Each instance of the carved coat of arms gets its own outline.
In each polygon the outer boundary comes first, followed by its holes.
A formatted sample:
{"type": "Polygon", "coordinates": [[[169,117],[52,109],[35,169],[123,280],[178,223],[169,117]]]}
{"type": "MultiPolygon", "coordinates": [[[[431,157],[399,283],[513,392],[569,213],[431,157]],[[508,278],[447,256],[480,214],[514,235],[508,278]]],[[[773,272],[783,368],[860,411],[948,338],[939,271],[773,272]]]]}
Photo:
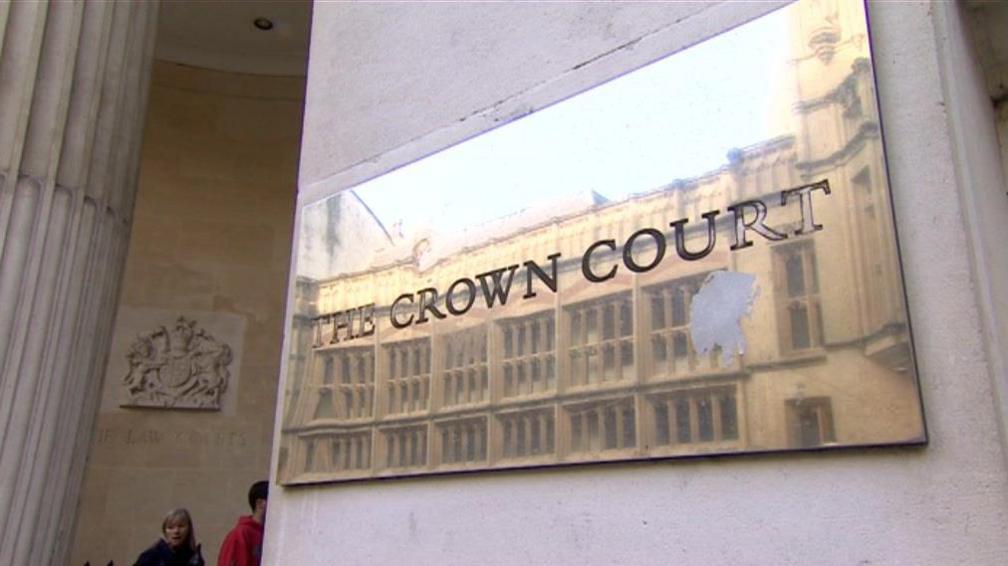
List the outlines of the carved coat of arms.
{"type": "Polygon", "coordinates": [[[227,387],[230,374],[228,367],[232,361],[232,352],[229,345],[221,343],[202,329],[196,329],[196,321],[179,317],[172,328],[160,327],[155,331],[139,335],[126,354],[130,369],[122,381],[125,386],[125,400],[120,405],[127,406],[208,409],[220,409],[221,397],[227,387]]]}

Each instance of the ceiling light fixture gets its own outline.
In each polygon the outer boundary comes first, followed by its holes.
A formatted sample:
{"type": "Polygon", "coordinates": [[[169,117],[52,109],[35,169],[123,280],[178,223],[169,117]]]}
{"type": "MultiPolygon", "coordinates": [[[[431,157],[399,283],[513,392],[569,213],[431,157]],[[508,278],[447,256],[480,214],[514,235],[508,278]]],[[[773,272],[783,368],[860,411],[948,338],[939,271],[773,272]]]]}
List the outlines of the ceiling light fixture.
{"type": "Polygon", "coordinates": [[[257,17],[253,22],[254,26],[258,29],[262,31],[268,31],[273,29],[274,25],[273,21],[267,18],[263,17],[257,17]]]}

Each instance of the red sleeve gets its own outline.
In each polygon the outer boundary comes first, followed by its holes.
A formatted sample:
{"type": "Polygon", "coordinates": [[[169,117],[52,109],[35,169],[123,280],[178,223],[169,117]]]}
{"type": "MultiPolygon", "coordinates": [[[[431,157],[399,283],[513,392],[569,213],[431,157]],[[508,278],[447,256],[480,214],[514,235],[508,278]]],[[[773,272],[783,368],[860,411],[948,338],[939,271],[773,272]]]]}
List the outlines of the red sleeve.
{"type": "Polygon", "coordinates": [[[225,539],[222,545],[218,559],[218,566],[254,566],[254,559],[249,550],[249,547],[241,529],[236,528],[231,531],[225,539]]]}

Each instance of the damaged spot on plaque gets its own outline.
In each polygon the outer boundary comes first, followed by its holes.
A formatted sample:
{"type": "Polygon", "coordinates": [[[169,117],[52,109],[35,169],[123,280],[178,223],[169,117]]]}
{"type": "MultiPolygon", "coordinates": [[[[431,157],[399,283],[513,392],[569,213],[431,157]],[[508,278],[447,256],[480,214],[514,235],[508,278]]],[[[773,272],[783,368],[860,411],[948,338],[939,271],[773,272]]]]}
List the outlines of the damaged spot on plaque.
{"type": "Polygon", "coordinates": [[[162,326],[150,332],[139,335],[131,345],[126,356],[129,366],[128,372],[122,379],[125,398],[121,407],[145,407],[220,410],[222,394],[227,390],[230,373],[228,368],[234,358],[229,344],[220,342],[198,325],[197,321],[180,316],[171,327],[162,326]]]}
{"type": "Polygon", "coordinates": [[[690,331],[695,349],[701,355],[720,350],[721,366],[729,366],[735,356],[744,354],[746,350],[746,342],[741,325],[742,319],[750,316],[753,304],[759,293],[755,276],[745,273],[718,271],[708,276],[692,301],[690,331]]]}

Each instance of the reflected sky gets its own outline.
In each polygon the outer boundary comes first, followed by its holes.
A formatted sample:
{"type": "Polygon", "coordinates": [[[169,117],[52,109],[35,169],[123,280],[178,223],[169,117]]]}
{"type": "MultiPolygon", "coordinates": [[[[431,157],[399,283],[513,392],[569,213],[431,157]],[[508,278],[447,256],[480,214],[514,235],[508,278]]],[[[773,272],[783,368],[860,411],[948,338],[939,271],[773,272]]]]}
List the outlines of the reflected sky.
{"type": "Polygon", "coordinates": [[[788,62],[788,11],[779,11],[512,123],[357,186],[354,190],[387,228],[401,222],[405,232],[432,229],[448,234],[564,197],[594,191],[611,200],[654,189],[678,179],[694,176],[724,165],[727,151],[789,132],[785,116],[790,110],[789,100],[781,90],[788,62]]]}

